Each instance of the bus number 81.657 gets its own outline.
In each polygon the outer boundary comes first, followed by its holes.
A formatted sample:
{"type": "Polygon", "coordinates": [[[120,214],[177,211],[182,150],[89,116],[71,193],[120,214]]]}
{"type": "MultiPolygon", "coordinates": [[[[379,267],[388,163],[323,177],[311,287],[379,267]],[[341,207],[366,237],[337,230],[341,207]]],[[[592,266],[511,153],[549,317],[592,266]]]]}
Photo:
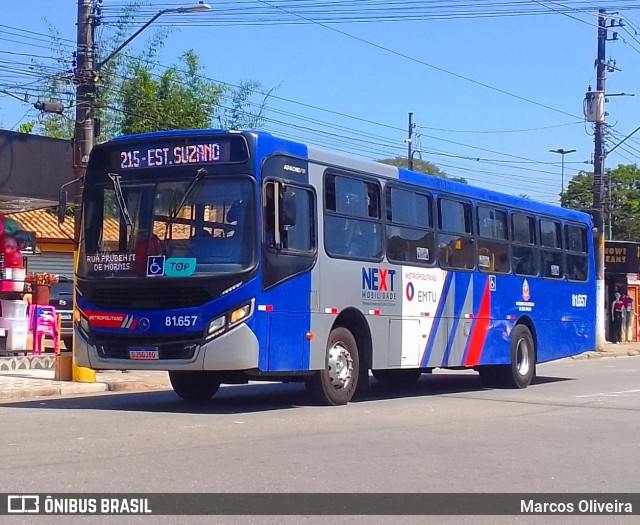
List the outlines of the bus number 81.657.
{"type": "Polygon", "coordinates": [[[572,306],[575,307],[586,307],[587,305],[587,295],[585,294],[572,294],[572,306]]]}
{"type": "Polygon", "coordinates": [[[195,326],[197,321],[197,316],[193,315],[194,316],[165,316],[165,326],[170,327],[188,327],[195,326]]]}

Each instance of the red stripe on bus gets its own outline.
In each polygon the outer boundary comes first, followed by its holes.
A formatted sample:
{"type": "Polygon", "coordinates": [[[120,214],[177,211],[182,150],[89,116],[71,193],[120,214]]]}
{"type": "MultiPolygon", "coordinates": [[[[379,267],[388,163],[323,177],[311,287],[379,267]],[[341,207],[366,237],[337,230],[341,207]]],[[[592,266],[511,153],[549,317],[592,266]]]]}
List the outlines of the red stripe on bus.
{"type": "Polygon", "coordinates": [[[474,329],[470,341],[465,366],[476,366],[479,362],[490,322],[490,310],[491,294],[489,284],[487,281],[474,329]]]}

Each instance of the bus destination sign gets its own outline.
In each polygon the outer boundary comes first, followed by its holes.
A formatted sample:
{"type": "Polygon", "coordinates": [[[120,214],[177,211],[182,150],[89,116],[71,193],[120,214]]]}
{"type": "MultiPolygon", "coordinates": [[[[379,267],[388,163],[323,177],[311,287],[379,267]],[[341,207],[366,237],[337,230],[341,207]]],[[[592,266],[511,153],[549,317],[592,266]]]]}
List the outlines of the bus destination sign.
{"type": "Polygon", "coordinates": [[[233,159],[230,141],[183,143],[179,145],[146,145],[142,147],[138,144],[119,149],[120,163],[120,169],[146,168],[221,163],[242,160],[238,158],[233,159]]]}

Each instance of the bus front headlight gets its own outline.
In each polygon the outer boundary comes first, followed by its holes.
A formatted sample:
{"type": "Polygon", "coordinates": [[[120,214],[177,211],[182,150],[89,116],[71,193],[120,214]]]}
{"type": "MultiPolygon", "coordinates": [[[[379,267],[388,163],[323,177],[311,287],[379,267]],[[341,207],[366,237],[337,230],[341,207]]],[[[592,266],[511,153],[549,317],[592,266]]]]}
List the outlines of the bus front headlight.
{"type": "Polygon", "coordinates": [[[226,315],[222,315],[210,321],[207,328],[205,339],[209,340],[215,337],[223,332],[226,328],[226,315]]]}

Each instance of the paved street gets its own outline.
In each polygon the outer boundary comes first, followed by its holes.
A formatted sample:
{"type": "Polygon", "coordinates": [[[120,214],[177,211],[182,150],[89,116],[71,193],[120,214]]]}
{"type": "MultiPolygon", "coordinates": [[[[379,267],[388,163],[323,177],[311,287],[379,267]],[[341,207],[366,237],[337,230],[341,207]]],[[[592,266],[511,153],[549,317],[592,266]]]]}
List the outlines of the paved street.
{"type": "MultiPolygon", "coordinates": [[[[0,491],[117,492],[268,492],[292,491],[327,492],[495,492],[640,492],[640,360],[636,356],[588,360],[565,360],[540,366],[537,382],[526,390],[481,390],[477,375],[470,372],[445,372],[423,377],[418,386],[409,392],[391,391],[375,383],[371,397],[342,407],[319,407],[311,405],[302,385],[258,384],[224,387],[209,404],[185,406],[172,392],[115,393],[69,398],[18,401],[0,404],[2,462],[0,466],[0,491]]],[[[557,517],[452,517],[438,518],[439,523],[554,523],[557,517]]],[[[185,523],[298,523],[300,519],[197,517],[178,520],[185,523]]],[[[426,518],[348,517],[340,523],[426,523],[426,518]]],[[[598,517],[563,517],[563,523],[604,523],[598,517]]],[[[305,518],[305,523],[334,523],[336,518],[305,518]]],[[[634,519],[606,517],[606,523],[631,523],[634,519]]],[[[153,517],[153,523],[175,523],[172,517],[153,517]]],[[[39,517],[28,523],[53,523],[53,517],[39,517]]],[[[118,518],[118,523],[135,523],[144,518],[118,518]]],[[[12,517],[10,523],[27,523],[12,517]]]]}

